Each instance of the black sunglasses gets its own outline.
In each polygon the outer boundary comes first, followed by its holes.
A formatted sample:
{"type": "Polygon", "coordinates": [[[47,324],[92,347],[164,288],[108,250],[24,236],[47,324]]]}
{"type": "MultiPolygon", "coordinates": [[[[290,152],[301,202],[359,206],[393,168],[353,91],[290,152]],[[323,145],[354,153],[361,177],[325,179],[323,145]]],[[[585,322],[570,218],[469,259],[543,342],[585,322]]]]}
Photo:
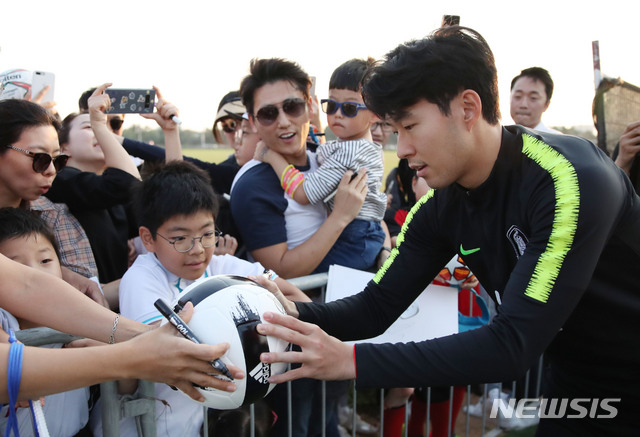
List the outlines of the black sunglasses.
{"type": "Polygon", "coordinates": [[[222,130],[226,133],[234,133],[236,130],[238,126],[238,122],[232,118],[226,118],[218,121],[218,122],[221,126],[222,130]]]}
{"type": "Polygon", "coordinates": [[[37,153],[16,147],[12,145],[7,145],[6,147],[20,152],[28,156],[32,157],[33,161],[32,168],[37,173],[44,173],[49,167],[52,161],[55,169],[57,173],[66,166],[69,156],[64,154],[53,157],[46,153],[37,153]]]}
{"type": "Polygon", "coordinates": [[[116,117],[109,119],[109,124],[110,126],[113,131],[117,131],[122,127],[124,120],[121,118],[114,118],[116,117]]]}
{"type": "Polygon", "coordinates": [[[326,113],[330,115],[336,113],[340,108],[343,115],[350,118],[357,116],[359,109],[367,109],[366,105],[360,103],[354,102],[338,102],[332,99],[322,99],[321,102],[322,110],[326,113]]]}
{"type": "MultiPolygon", "coordinates": [[[[303,114],[306,108],[306,101],[299,98],[285,99],[281,104],[282,110],[286,115],[293,117],[297,117],[303,114]]],[[[278,117],[279,113],[278,106],[270,104],[262,107],[256,112],[255,118],[264,126],[268,126],[274,123],[278,117]]]]}

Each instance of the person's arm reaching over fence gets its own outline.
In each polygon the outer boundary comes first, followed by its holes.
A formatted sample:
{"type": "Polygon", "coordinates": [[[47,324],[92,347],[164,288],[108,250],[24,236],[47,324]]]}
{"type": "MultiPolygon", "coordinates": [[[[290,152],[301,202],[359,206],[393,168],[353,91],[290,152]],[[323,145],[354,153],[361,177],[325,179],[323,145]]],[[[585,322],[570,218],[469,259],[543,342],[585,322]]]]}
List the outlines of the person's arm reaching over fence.
{"type": "MultiPolygon", "coordinates": [[[[150,330],[146,325],[121,317],[92,301],[63,281],[0,256],[0,271],[3,278],[0,295],[0,305],[15,315],[71,334],[89,337],[104,342],[125,342],[121,344],[90,348],[54,350],[27,347],[24,351],[19,399],[29,399],[43,395],[90,385],[109,380],[135,377],[158,382],[165,382],[179,388],[197,400],[201,397],[190,382],[232,392],[236,388],[232,383],[210,376],[211,367],[208,362],[224,354],[229,345],[196,345],[178,336],[172,326],[150,330]]],[[[7,402],[7,365],[0,366],[1,402],[7,402]]],[[[9,342],[0,341],[0,362],[6,363],[9,355],[9,342]]],[[[245,376],[232,365],[231,369],[236,379],[245,376]]],[[[181,314],[186,321],[190,319],[192,308],[181,314]]]]}

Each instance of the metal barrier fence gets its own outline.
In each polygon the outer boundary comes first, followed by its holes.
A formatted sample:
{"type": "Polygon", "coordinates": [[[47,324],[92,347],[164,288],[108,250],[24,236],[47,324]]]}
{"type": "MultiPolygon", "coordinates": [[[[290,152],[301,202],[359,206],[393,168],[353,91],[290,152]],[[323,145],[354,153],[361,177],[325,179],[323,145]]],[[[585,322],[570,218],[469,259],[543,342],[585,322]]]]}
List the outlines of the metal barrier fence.
{"type": "MultiPolygon", "coordinates": [[[[510,384],[485,384],[480,387],[480,394],[473,394],[471,385],[466,387],[465,400],[457,420],[452,429],[452,421],[454,397],[454,387],[449,387],[448,424],[447,435],[454,435],[495,437],[510,429],[520,429],[527,426],[533,426],[537,423],[535,419],[528,422],[516,417],[505,417],[496,403],[503,402],[503,406],[508,407],[507,398],[512,396],[521,399],[529,399],[533,402],[540,397],[540,386],[543,358],[541,357],[538,365],[524,377],[519,386],[515,381],[510,384]]],[[[122,418],[135,416],[139,437],[156,437],[154,383],[147,381],[140,381],[136,396],[118,396],[117,391],[117,382],[112,381],[100,384],[100,395],[102,399],[102,424],[104,437],[119,437],[119,425],[122,418]]],[[[79,338],[47,328],[35,328],[17,332],[17,338],[26,345],[37,346],[53,343],[66,343],[79,338]]],[[[353,437],[367,435],[358,431],[362,419],[358,410],[358,394],[354,385],[350,393],[351,405],[348,417],[340,422],[353,437]]],[[[328,275],[324,273],[289,279],[292,283],[302,290],[321,289],[323,299],[328,275]]],[[[368,430],[367,434],[383,437],[398,437],[398,433],[392,436],[384,436],[384,404],[385,390],[380,390],[379,398],[378,418],[369,411],[365,419],[376,422],[373,427],[374,431],[368,430]]],[[[425,388],[426,398],[424,403],[425,435],[430,435],[431,429],[432,388],[425,388]]],[[[410,405],[408,400],[405,405],[404,422],[402,437],[408,437],[410,405]]],[[[325,382],[322,386],[322,419],[326,425],[326,399],[325,382]]],[[[251,414],[251,437],[255,437],[255,417],[253,406],[250,410],[251,414]]],[[[291,386],[288,382],[288,408],[291,413],[291,386]]],[[[292,436],[291,414],[288,414],[288,436],[292,436]]],[[[205,408],[203,430],[208,430],[207,414],[205,408]]],[[[322,437],[326,436],[326,426],[323,425],[322,437]]]]}

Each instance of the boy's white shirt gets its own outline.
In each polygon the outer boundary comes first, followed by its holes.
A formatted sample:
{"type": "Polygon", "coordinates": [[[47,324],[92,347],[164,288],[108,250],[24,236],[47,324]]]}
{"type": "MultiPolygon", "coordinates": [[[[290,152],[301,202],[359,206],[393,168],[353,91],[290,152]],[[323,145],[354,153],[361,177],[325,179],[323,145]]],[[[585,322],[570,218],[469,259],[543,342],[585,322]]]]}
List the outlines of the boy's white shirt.
{"type": "MultiPolygon", "coordinates": [[[[164,267],[152,252],[139,256],[122,278],[119,291],[120,311],[123,316],[147,324],[162,320],[162,317],[153,304],[158,298],[162,298],[171,305],[193,281],[185,280],[170,272],[164,267]]],[[[155,384],[155,397],[169,403],[170,407],[158,401],[156,407],[157,437],[189,436],[198,437],[203,421],[203,407],[180,392],[174,391],[165,384],[155,384]]],[[[218,256],[214,255],[201,278],[222,274],[230,274],[243,276],[263,274],[264,268],[260,263],[253,263],[228,255],[218,256]]],[[[137,433],[134,418],[126,418],[120,422],[120,435],[136,437],[137,433]]],[[[99,417],[92,417],[92,429],[96,436],[101,435],[101,426],[99,417]]]]}
{"type": "MultiPolygon", "coordinates": [[[[152,252],[138,256],[134,263],[125,274],[121,280],[119,289],[120,311],[123,316],[147,324],[162,320],[164,319],[153,304],[158,298],[162,298],[169,304],[173,303],[189,285],[196,281],[185,280],[170,272],[164,267],[152,252]]],[[[231,255],[223,255],[219,256],[213,255],[211,260],[201,278],[223,274],[229,274],[245,276],[250,275],[258,275],[263,273],[264,267],[259,263],[251,263],[231,255]]]]}

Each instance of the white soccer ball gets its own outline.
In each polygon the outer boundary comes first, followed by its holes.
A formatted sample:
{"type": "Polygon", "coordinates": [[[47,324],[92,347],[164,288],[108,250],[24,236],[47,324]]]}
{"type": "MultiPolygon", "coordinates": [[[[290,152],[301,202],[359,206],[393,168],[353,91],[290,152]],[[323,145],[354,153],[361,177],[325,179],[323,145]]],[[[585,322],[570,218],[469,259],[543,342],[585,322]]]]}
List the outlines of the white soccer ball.
{"type": "Polygon", "coordinates": [[[286,314],[285,310],[272,293],[255,282],[243,277],[226,275],[217,275],[197,281],[185,289],[176,306],[176,310],[180,310],[189,300],[194,306],[194,313],[188,324],[192,330],[202,343],[210,344],[229,343],[231,347],[221,359],[227,365],[233,365],[243,370],[246,378],[234,381],[237,387],[236,391],[231,393],[211,388],[197,388],[206,399],[203,404],[211,408],[224,410],[231,409],[250,404],[266,396],[276,386],[267,382],[269,376],[286,372],[287,363],[268,364],[260,362],[260,354],[264,352],[281,352],[289,349],[289,343],[274,337],[266,336],[257,333],[256,326],[261,323],[268,323],[263,320],[263,314],[268,311],[286,314]]]}

